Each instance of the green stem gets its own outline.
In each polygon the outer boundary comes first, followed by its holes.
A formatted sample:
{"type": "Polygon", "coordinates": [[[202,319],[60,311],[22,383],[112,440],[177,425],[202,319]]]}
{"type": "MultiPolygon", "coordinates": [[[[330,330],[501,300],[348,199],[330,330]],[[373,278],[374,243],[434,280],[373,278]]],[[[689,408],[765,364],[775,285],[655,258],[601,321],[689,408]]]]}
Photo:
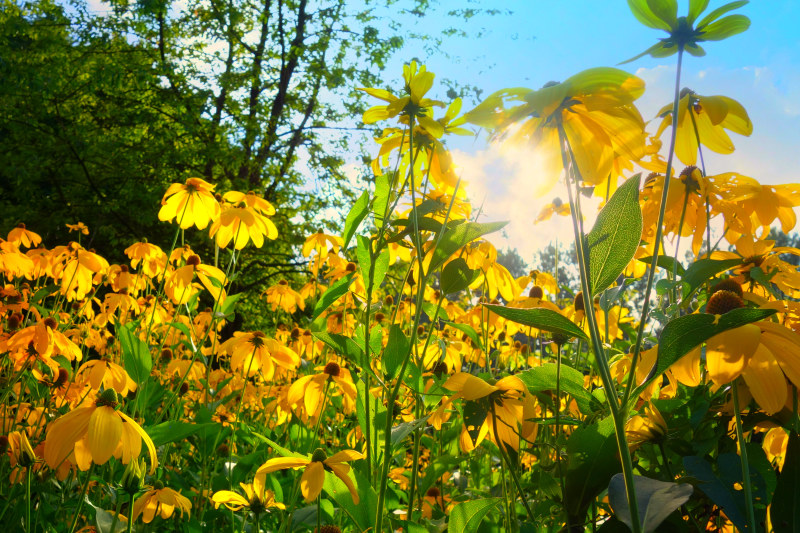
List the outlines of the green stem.
{"type": "Polygon", "coordinates": [[[505,448],[505,442],[500,439],[497,427],[497,418],[494,406],[492,402],[491,407],[492,423],[495,440],[503,461],[507,466],[515,485],[516,489],[525,508],[531,522],[535,522],[534,514],[530,508],[518,477],[514,467],[511,463],[510,459],[507,454],[505,448]]]}
{"type": "Polygon", "coordinates": [[[672,124],[670,145],[665,176],[656,228],[656,234],[653,241],[655,243],[654,250],[648,274],[647,283],[642,306],[642,310],[636,340],[634,346],[630,372],[622,403],[627,405],[636,380],[633,378],[639,358],[644,337],[644,331],[647,321],[651,295],[654,283],[663,232],[663,223],[668,195],[668,192],[677,136],[677,121],[680,96],[680,83],[682,67],[683,47],[679,46],[678,51],[677,68],[672,111],[672,124]]]}
{"type": "MultiPolygon", "coordinates": [[[[565,475],[562,465],[561,450],[559,442],[561,430],[560,425],[560,414],[561,384],[560,380],[561,376],[562,357],[561,352],[561,345],[557,343],[557,362],[556,389],[555,408],[554,412],[555,416],[555,445],[557,464],[561,483],[562,501],[562,505],[565,509],[570,507],[567,504],[567,496],[565,484],[565,475]]],[[[567,531],[571,531],[570,517],[567,513],[567,531]]]]}
{"type": "Polygon", "coordinates": [[[756,532],[754,511],[753,504],[753,495],[746,443],[744,436],[738,394],[738,378],[732,382],[732,390],[737,439],[739,446],[745,496],[745,502],[749,532],[756,532]]]}
{"type": "Polygon", "coordinates": [[[91,478],[95,465],[93,462],[88,469],[86,479],[82,487],[78,504],[70,529],[69,528],[70,533],[74,533],[81,512],[87,491],[89,482],[91,478]]]}
{"type": "Polygon", "coordinates": [[[26,478],[26,526],[31,533],[33,530],[31,522],[31,484],[32,470],[33,464],[31,464],[27,467],[26,478]]]}
{"type": "Polygon", "coordinates": [[[126,532],[128,533],[132,533],[132,527],[134,519],[133,516],[133,509],[134,505],[135,493],[131,493],[129,496],[129,500],[128,517],[126,532]]]}
{"type": "Polygon", "coordinates": [[[321,496],[317,496],[317,501],[316,532],[319,533],[321,530],[321,496]]]}

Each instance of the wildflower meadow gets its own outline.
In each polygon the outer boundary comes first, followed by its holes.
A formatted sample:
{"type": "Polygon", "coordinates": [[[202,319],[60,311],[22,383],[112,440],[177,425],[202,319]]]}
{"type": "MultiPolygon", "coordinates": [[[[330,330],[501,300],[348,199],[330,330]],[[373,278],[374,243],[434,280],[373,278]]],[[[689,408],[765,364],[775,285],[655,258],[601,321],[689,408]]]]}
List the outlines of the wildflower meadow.
{"type": "Polygon", "coordinates": [[[368,103],[361,122],[376,133],[364,168],[369,186],[344,204],[338,230],[308,231],[289,253],[304,264],[270,280],[268,288],[254,292],[243,280],[244,258],[293,230],[264,187],[236,188],[214,174],[188,173],[157,192],[151,210],[164,232],[103,249],[87,245],[97,228],[92,218],[72,221],[62,242],[46,242],[51,230],[32,218],[3,229],[0,252],[0,522],[11,532],[400,532],[800,532],[800,395],[800,249],[777,245],[770,235],[786,235],[795,227],[800,185],[769,185],[730,168],[706,165],[705,154],[733,154],[738,137],[752,135],[754,120],[732,94],[701,95],[681,83],[694,58],[730,45],[750,26],[746,0],[710,7],[708,1],[627,0],[634,18],[653,30],[653,46],[616,67],[597,66],[536,89],[516,87],[483,96],[473,107],[460,97],[440,102],[436,75],[416,60],[370,87],[350,82],[368,103]],[[552,271],[536,270],[517,278],[500,262],[492,239],[507,222],[480,219],[447,141],[481,131],[496,144],[537,152],[543,164],[532,179],[547,191],[560,182],[569,194],[529,220],[558,217],[574,234],[574,254],[556,258],[552,271]],[[672,97],[654,117],[643,117],[636,103],[648,88],[629,68],[645,55],[676,63],[672,97]],[[565,268],[577,273],[575,287],[559,282],[565,268]]]}

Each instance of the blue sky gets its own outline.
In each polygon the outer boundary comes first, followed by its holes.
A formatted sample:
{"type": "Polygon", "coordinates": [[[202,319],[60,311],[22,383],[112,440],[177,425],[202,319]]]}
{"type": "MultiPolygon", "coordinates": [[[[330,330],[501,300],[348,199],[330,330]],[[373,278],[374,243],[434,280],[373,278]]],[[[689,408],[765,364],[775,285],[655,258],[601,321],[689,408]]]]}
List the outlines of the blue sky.
{"type": "MultiPolygon", "coordinates": [[[[625,0],[511,0],[503,2],[442,0],[438,12],[415,24],[422,32],[434,34],[454,23],[441,14],[460,7],[509,9],[514,13],[474,17],[463,29],[481,38],[447,40],[439,50],[426,50],[424,43],[410,42],[385,77],[395,87],[402,62],[414,57],[423,60],[438,77],[466,82],[484,90],[484,96],[502,88],[519,86],[537,88],[552,80],[559,81],[584,69],[599,66],[613,66],[647,48],[666,33],[642,26],[632,15],[625,0]]],[[[737,152],[726,156],[707,155],[708,172],[712,174],[735,170],[767,184],[800,182],[800,39],[797,28],[800,21],[800,3],[796,0],[756,0],[736,11],[751,18],[750,30],[724,41],[704,43],[708,56],[685,58],[682,84],[704,95],[721,94],[742,102],[755,125],[752,137],[731,135],[737,152]]],[[[503,238],[492,239],[495,245],[516,247],[527,261],[535,250],[555,238],[572,240],[570,226],[564,218],[533,226],[532,221],[539,209],[562,191],[555,190],[543,197],[535,197],[535,161],[530,161],[524,153],[501,155],[482,138],[451,142],[474,204],[483,206],[484,220],[511,220],[503,238]]],[[[675,72],[675,56],[662,59],[646,57],[620,67],[643,78],[648,86],[645,94],[637,103],[646,121],[652,118],[660,107],[670,102],[675,72]]],[[[679,0],[679,14],[685,13],[689,0],[679,0]]],[[[727,2],[712,0],[707,12],[727,2]]],[[[446,88],[438,84],[438,97],[445,97],[446,88]]],[[[648,130],[655,132],[655,122],[648,130]]]]}

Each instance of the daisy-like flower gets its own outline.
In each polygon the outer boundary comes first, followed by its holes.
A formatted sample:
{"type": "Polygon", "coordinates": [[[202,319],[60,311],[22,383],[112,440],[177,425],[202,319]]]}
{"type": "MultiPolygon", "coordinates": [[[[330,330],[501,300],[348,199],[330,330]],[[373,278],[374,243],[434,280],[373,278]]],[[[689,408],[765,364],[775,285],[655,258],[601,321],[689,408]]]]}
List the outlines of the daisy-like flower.
{"type": "Polygon", "coordinates": [[[32,248],[36,247],[41,243],[42,239],[38,234],[27,229],[25,223],[19,223],[17,227],[11,230],[7,237],[7,241],[19,246],[23,246],[27,248],[32,248]]]}
{"type": "Polygon", "coordinates": [[[646,442],[657,442],[662,440],[665,436],[667,432],[667,425],[662,415],[652,403],[648,403],[642,412],[630,418],[626,424],[626,433],[628,440],[628,445],[633,451],[646,442]]]}
{"type": "Polygon", "coordinates": [[[725,251],[717,251],[712,254],[712,259],[741,259],[743,264],[734,271],[739,275],[736,280],[740,283],[752,282],[750,271],[755,267],[760,268],[770,280],[775,285],[784,292],[795,297],[800,296],[800,274],[795,266],[780,259],[780,255],[785,254],[800,255],[800,251],[792,247],[774,247],[775,242],[771,240],[754,240],[751,235],[743,235],[735,243],[735,252],[725,251]]]}
{"type": "Polygon", "coordinates": [[[174,183],[168,188],[161,202],[162,206],[158,214],[159,220],[164,221],[176,220],[182,230],[194,226],[201,230],[205,229],[209,223],[219,218],[221,208],[213,193],[215,187],[202,179],[198,178],[188,178],[184,184],[174,183]]]}
{"type": "Polygon", "coordinates": [[[304,242],[302,249],[302,253],[304,257],[309,257],[312,251],[316,250],[321,262],[328,256],[329,251],[335,254],[339,252],[339,250],[343,244],[343,239],[340,237],[326,234],[320,229],[315,233],[311,234],[304,242]]]}
{"type": "Polygon", "coordinates": [[[267,301],[271,306],[271,308],[274,312],[279,306],[288,313],[294,313],[298,307],[302,310],[305,309],[305,302],[303,297],[296,291],[294,291],[286,280],[281,280],[275,285],[267,289],[264,294],[266,295],[267,301]]]}
{"type": "Polygon", "coordinates": [[[518,451],[521,438],[531,440],[536,434],[536,425],[528,420],[534,416],[535,404],[522,381],[517,376],[508,376],[493,383],[489,382],[465,372],[457,372],[444,383],[443,387],[457,393],[451,399],[461,398],[467,402],[476,402],[472,406],[468,403],[464,410],[472,412],[471,416],[465,415],[465,421],[460,441],[462,450],[468,452],[477,447],[483,439],[487,437],[498,446],[500,441],[518,451]]]}
{"type": "Polygon", "coordinates": [[[9,352],[10,356],[15,363],[15,369],[19,370],[23,368],[25,364],[35,360],[42,362],[50,368],[54,374],[58,373],[60,366],[52,358],[57,355],[62,355],[71,361],[80,361],[82,357],[81,349],[62,333],[58,331],[57,321],[51,316],[34,325],[25,328],[15,333],[4,343],[4,349],[9,352]]]}
{"type": "Polygon", "coordinates": [[[537,192],[544,193],[554,185],[562,171],[562,145],[559,133],[561,127],[572,149],[580,176],[585,183],[595,185],[604,182],[612,171],[620,156],[636,162],[645,155],[645,143],[644,122],[633,102],[644,93],[644,82],[639,78],[615,68],[594,68],[579,73],[562,82],[549,82],[539,90],[523,89],[506,89],[493,94],[466,115],[467,121],[490,130],[495,138],[505,138],[515,144],[523,145],[529,143],[535,147],[542,161],[542,173],[538,176],[540,183],[537,192]],[[506,103],[516,104],[507,108],[506,103]]]}
{"type": "Polygon", "coordinates": [[[74,454],[74,463],[82,470],[88,470],[91,464],[104,464],[113,456],[119,458],[125,464],[137,459],[140,454],[143,440],[148,449],[151,464],[150,473],[154,472],[157,465],[156,451],[153,442],[144,430],[132,419],[117,409],[117,396],[113,389],[105,389],[93,405],[78,408],[64,415],[48,425],[45,443],[44,458],[50,468],[55,469],[74,454]]]}
{"type": "Polygon", "coordinates": [[[480,270],[484,275],[477,278],[469,287],[473,289],[485,289],[489,299],[495,299],[499,293],[507,301],[513,301],[520,292],[519,285],[507,269],[497,262],[497,249],[487,241],[482,241],[476,246],[472,246],[469,253],[466,257],[467,266],[474,270],[480,270]]]}
{"type": "Polygon", "coordinates": [[[795,207],[800,206],[800,184],[768,185],[761,185],[755,179],[738,183],[732,189],[733,200],[749,214],[753,225],[757,229],[759,225],[766,233],[776,219],[780,222],[782,231],[787,234],[796,226],[796,220],[795,207]]]}
{"type": "Polygon", "coordinates": [[[267,474],[280,470],[289,468],[298,469],[304,469],[301,479],[300,488],[306,502],[311,502],[321,493],[324,482],[326,472],[330,472],[337,476],[348,488],[355,504],[359,504],[359,497],[354,484],[349,475],[350,467],[347,462],[363,459],[364,455],[354,450],[343,450],[329,457],[323,449],[317,448],[310,458],[298,457],[281,457],[270,459],[257,470],[255,480],[263,486],[267,474]]]}
{"type": "Polygon", "coordinates": [[[343,407],[346,414],[355,411],[356,388],[349,371],[332,361],[327,363],[320,373],[301,377],[290,386],[287,399],[292,406],[301,403],[301,399],[307,416],[317,418],[323,406],[323,399],[329,386],[332,385],[338,389],[343,397],[343,407]]]}
{"type": "Polygon", "coordinates": [[[80,244],[73,242],[68,246],[60,246],[53,249],[52,254],[54,261],[52,275],[54,279],[61,282],[61,291],[69,301],[76,300],[82,300],[93,288],[94,281],[101,282],[95,278],[109,270],[109,263],[102,257],[90,251],[84,249],[80,244]]]}
{"type": "Polygon", "coordinates": [[[221,504],[233,511],[238,511],[244,508],[248,508],[252,512],[257,515],[267,512],[270,508],[285,509],[285,504],[276,501],[274,492],[270,490],[266,490],[263,484],[264,478],[256,477],[252,484],[239,483],[246,496],[243,496],[236,492],[225,490],[215,492],[211,499],[217,509],[221,504]]]}
{"type": "Polygon", "coordinates": [[[277,227],[264,213],[274,214],[275,210],[270,204],[251,193],[245,194],[235,191],[230,191],[223,196],[224,202],[221,214],[213,223],[210,229],[210,237],[216,237],[216,243],[221,248],[226,248],[232,241],[236,250],[242,250],[251,240],[258,249],[263,246],[265,237],[272,240],[276,239],[278,235],[277,227]]]}
{"type": "Polygon", "coordinates": [[[548,220],[554,215],[563,216],[570,216],[570,205],[564,203],[560,198],[556,197],[553,201],[542,208],[534,221],[535,224],[548,220]]]}
{"type": "Polygon", "coordinates": [[[299,355],[280,343],[269,338],[261,331],[253,332],[236,332],[232,338],[224,342],[220,347],[220,351],[231,356],[231,370],[245,373],[246,377],[252,377],[259,372],[265,380],[271,380],[275,373],[275,365],[288,369],[296,368],[299,364],[299,355]]]}
{"type": "Polygon", "coordinates": [[[141,263],[141,272],[150,277],[153,278],[163,273],[167,263],[167,257],[161,248],[153,244],[146,242],[138,242],[125,249],[124,252],[131,260],[131,267],[136,268],[141,263]]]}
{"type": "Polygon", "coordinates": [[[374,106],[366,111],[363,116],[364,123],[370,124],[400,115],[415,117],[419,125],[435,137],[441,137],[444,132],[443,126],[428,115],[428,110],[433,106],[444,107],[442,102],[425,98],[425,94],[429,91],[433,84],[435,74],[427,70],[424,65],[418,66],[415,60],[403,66],[404,89],[405,95],[399,97],[384,89],[366,88],[358,89],[374,97],[387,102],[387,105],[374,106]]]}
{"type": "Polygon", "coordinates": [[[224,287],[227,281],[225,274],[219,269],[210,265],[203,264],[198,255],[190,255],[185,266],[178,268],[168,275],[164,288],[167,295],[176,305],[184,304],[190,300],[198,290],[199,285],[194,282],[195,276],[216,301],[223,302],[227,294],[224,287]]]}
{"type": "MultiPolygon", "coordinates": [[[[722,154],[731,154],[735,148],[726,130],[745,136],[752,135],[753,126],[745,109],[739,102],[724,96],[701,96],[684,87],[681,92],[678,110],[677,131],[675,154],[685,165],[695,165],[697,161],[698,141],[712,151],[722,154]]],[[[655,137],[660,137],[673,122],[672,117],[673,104],[669,103],[659,110],[658,115],[662,119],[655,137]]]]}
{"type": "Polygon", "coordinates": [[[76,379],[84,383],[88,383],[92,389],[99,390],[101,386],[107,389],[114,389],[120,396],[126,396],[129,391],[134,391],[138,388],[136,382],[132,380],[124,368],[113,362],[107,359],[92,359],[83,364],[76,373],[76,379]]]}
{"type": "Polygon", "coordinates": [[[184,511],[190,515],[192,505],[190,501],[179,492],[169,488],[164,487],[163,482],[156,480],[152,489],[136,499],[133,505],[131,520],[135,521],[141,515],[143,523],[148,523],[152,522],[156,515],[160,515],[162,519],[167,519],[172,516],[176,508],[180,511],[182,518],[184,511]]]}
{"type": "Polygon", "coordinates": [[[79,222],[76,224],[65,224],[70,233],[75,232],[85,235],[89,235],[89,228],[83,222],[79,222]]]}

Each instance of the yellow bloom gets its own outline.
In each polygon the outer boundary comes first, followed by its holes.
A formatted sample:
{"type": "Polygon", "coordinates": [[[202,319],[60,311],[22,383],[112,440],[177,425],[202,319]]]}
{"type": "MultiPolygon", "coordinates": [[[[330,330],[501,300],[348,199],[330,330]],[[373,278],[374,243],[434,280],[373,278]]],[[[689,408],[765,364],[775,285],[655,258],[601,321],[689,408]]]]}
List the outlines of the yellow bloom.
{"type": "Polygon", "coordinates": [[[76,224],[66,224],[66,226],[69,230],[70,233],[74,231],[84,235],[89,235],[89,229],[83,222],[79,222],[76,224]]]}
{"type": "MultiPolygon", "coordinates": [[[[345,414],[351,413],[355,410],[356,389],[349,371],[332,361],[325,365],[321,373],[304,376],[295,381],[289,389],[288,396],[289,405],[297,405],[302,401],[307,416],[317,418],[323,409],[322,400],[326,393],[326,389],[333,385],[341,392],[343,399],[343,409],[345,414]]],[[[328,395],[332,394],[332,391],[327,391],[328,395]]]]}
{"type": "Polygon", "coordinates": [[[285,505],[280,502],[276,502],[274,492],[270,490],[266,490],[263,484],[263,478],[256,477],[252,484],[239,483],[245,493],[246,497],[232,491],[223,490],[215,492],[211,499],[217,509],[221,504],[233,511],[238,511],[246,507],[256,514],[261,514],[271,508],[285,509],[285,505]]]}
{"type": "Polygon", "coordinates": [[[571,212],[569,204],[564,204],[560,198],[556,198],[551,202],[543,207],[534,221],[535,224],[548,220],[554,215],[565,216],[569,216],[571,212]]]}
{"type": "Polygon", "coordinates": [[[272,240],[277,238],[278,232],[274,223],[263,214],[266,213],[274,214],[275,210],[269,203],[251,193],[245,194],[231,190],[223,196],[225,202],[220,216],[213,223],[210,229],[210,237],[216,237],[216,243],[221,248],[225,248],[233,241],[235,250],[242,250],[251,239],[253,243],[258,248],[263,246],[265,237],[272,240]]]}
{"type": "Polygon", "coordinates": [[[150,474],[154,472],[157,465],[156,451],[153,442],[144,430],[130,417],[116,409],[117,397],[113,389],[106,389],[93,405],[76,409],[66,414],[49,424],[46,435],[44,457],[50,468],[55,469],[74,453],[74,461],[81,470],[87,470],[91,464],[104,464],[113,456],[119,458],[124,465],[139,457],[143,440],[148,449],[151,463],[150,474]]]}
{"type": "Polygon", "coordinates": [[[314,452],[310,458],[296,457],[281,457],[270,459],[257,470],[255,479],[263,486],[267,474],[280,470],[289,468],[298,469],[305,469],[301,478],[301,491],[306,502],[310,502],[317,498],[322,489],[326,472],[331,472],[339,478],[348,488],[355,504],[359,504],[359,497],[354,484],[349,476],[350,466],[346,462],[363,459],[364,455],[354,450],[343,450],[328,458],[323,450],[318,448],[314,452]]]}
{"type": "Polygon", "coordinates": [[[161,248],[153,244],[145,242],[138,242],[125,249],[124,252],[130,259],[132,268],[136,268],[141,263],[141,272],[150,277],[155,277],[163,273],[167,263],[167,257],[161,248]]]}
{"type": "Polygon", "coordinates": [[[305,305],[304,298],[297,292],[293,290],[286,280],[282,280],[277,284],[269,288],[265,292],[268,302],[274,312],[279,306],[288,313],[294,313],[298,307],[302,310],[305,309],[305,305]]]}
{"type": "Polygon", "coordinates": [[[220,206],[213,194],[214,186],[199,178],[188,178],[184,184],[174,183],[168,188],[161,202],[162,206],[158,214],[159,221],[171,221],[175,218],[181,229],[186,229],[194,225],[201,230],[206,228],[208,224],[220,216],[220,206]]]}
{"type": "Polygon", "coordinates": [[[52,275],[55,280],[61,282],[61,293],[65,295],[69,301],[76,300],[82,300],[93,288],[95,281],[99,283],[102,279],[96,279],[109,270],[109,264],[104,258],[92,252],[85,250],[80,244],[73,242],[68,246],[60,246],[53,249],[51,253],[54,258],[54,265],[52,271],[52,275]]]}
{"type": "MultiPolygon", "coordinates": [[[[679,102],[675,153],[685,165],[695,165],[697,160],[698,146],[698,137],[701,144],[713,151],[722,154],[728,154],[734,152],[734,146],[725,130],[731,131],[746,136],[751,135],[753,127],[748,115],[743,106],[733,99],[723,96],[701,96],[688,89],[683,88],[679,102]]],[[[663,117],[655,137],[661,137],[668,126],[672,125],[672,102],[663,107],[657,115],[663,117]]]]}
{"type": "Polygon", "coordinates": [[[562,171],[561,146],[558,127],[562,126],[575,158],[580,176],[584,182],[594,185],[604,182],[611,173],[619,156],[636,162],[645,155],[644,121],[633,103],[644,91],[644,82],[637,77],[615,68],[594,68],[579,73],[560,83],[550,82],[539,90],[523,89],[506,89],[493,94],[466,115],[468,121],[491,130],[495,136],[520,144],[531,143],[542,157],[542,167],[537,178],[542,182],[537,193],[544,193],[554,185],[562,171]],[[504,107],[507,102],[520,103],[509,108],[504,107]]]}
{"type": "Polygon", "coordinates": [[[231,356],[231,368],[236,371],[245,373],[246,377],[251,377],[260,372],[264,380],[271,380],[275,373],[275,364],[287,369],[296,368],[299,364],[299,356],[294,352],[280,343],[267,337],[263,332],[257,331],[248,333],[236,332],[232,338],[224,342],[220,347],[220,351],[231,356]]]}
{"type": "Polygon", "coordinates": [[[212,296],[216,300],[222,303],[227,295],[224,286],[227,281],[225,274],[219,269],[210,265],[202,264],[199,256],[193,255],[188,258],[185,266],[175,269],[167,278],[164,288],[167,295],[176,305],[187,303],[198,291],[199,285],[193,282],[196,275],[200,282],[212,296]]]}
{"type": "Polygon", "coordinates": [[[154,484],[154,488],[136,499],[134,503],[131,520],[135,521],[141,514],[143,523],[150,523],[154,519],[156,515],[160,515],[162,519],[167,519],[172,516],[176,508],[180,511],[182,518],[184,511],[190,515],[190,511],[192,506],[190,501],[178,492],[168,488],[164,487],[162,482],[156,481],[154,484]]]}
{"type": "Polygon", "coordinates": [[[105,359],[92,359],[82,365],[76,374],[76,380],[80,380],[88,384],[95,390],[99,390],[101,386],[113,389],[122,396],[126,396],[129,391],[136,391],[137,385],[130,377],[124,368],[109,360],[105,359]]]}
{"type": "Polygon", "coordinates": [[[650,441],[657,442],[662,440],[665,436],[667,432],[667,425],[663,417],[658,410],[652,403],[648,403],[645,407],[643,413],[633,416],[626,424],[626,434],[628,438],[628,445],[632,450],[638,448],[642,444],[650,441]]]}
{"type": "Polygon", "coordinates": [[[41,243],[42,239],[38,234],[27,229],[24,223],[20,223],[18,226],[10,231],[7,237],[7,241],[19,246],[23,246],[27,248],[37,247],[41,243]]]}
{"type": "Polygon", "coordinates": [[[321,229],[314,233],[305,239],[302,249],[302,253],[304,257],[309,257],[312,251],[316,250],[320,260],[324,261],[330,251],[335,254],[338,253],[340,248],[343,244],[343,240],[341,237],[325,234],[321,229]]]}
{"type": "Polygon", "coordinates": [[[479,407],[487,414],[479,427],[469,426],[465,420],[460,442],[462,450],[468,452],[477,447],[484,438],[488,436],[490,440],[499,446],[498,439],[515,450],[519,449],[520,438],[531,440],[536,434],[536,425],[530,421],[535,410],[535,404],[522,381],[515,376],[508,376],[493,384],[465,372],[458,372],[449,378],[442,386],[447,389],[458,393],[451,399],[460,398],[469,402],[478,402],[479,407]]]}

